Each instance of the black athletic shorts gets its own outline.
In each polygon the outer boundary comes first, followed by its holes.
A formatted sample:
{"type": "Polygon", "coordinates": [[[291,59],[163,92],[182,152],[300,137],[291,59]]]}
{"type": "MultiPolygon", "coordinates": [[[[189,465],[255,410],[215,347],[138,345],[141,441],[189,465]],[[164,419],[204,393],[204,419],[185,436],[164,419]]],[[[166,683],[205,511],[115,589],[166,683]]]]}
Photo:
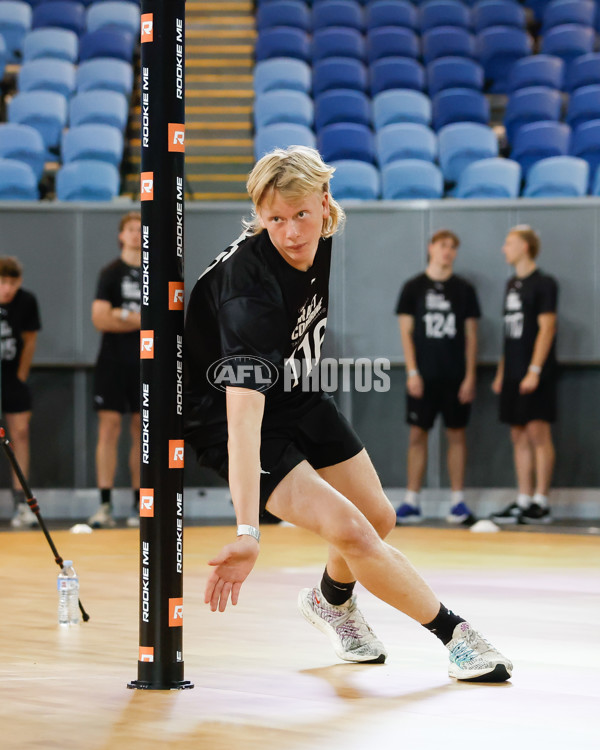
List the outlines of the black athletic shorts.
{"type": "Polygon", "coordinates": [[[469,420],[471,404],[461,404],[458,398],[458,392],[462,381],[452,380],[424,380],[424,395],[420,398],[415,398],[406,393],[406,420],[409,425],[413,425],[427,431],[431,429],[438,414],[441,413],[446,427],[450,429],[460,429],[465,428],[469,420]]]}
{"type": "Polygon", "coordinates": [[[100,360],[96,366],[94,376],[94,407],[95,411],[104,410],[116,411],[122,414],[129,413],[140,413],[140,369],[139,362],[125,364],[112,360],[100,360]]]}
{"type": "Polygon", "coordinates": [[[28,385],[15,376],[13,377],[4,377],[1,384],[2,394],[2,411],[7,414],[16,413],[21,413],[31,411],[32,407],[31,393],[28,385]]]}
{"type": "Polygon", "coordinates": [[[549,377],[541,380],[536,390],[532,393],[524,395],[519,393],[519,381],[504,381],[501,389],[499,410],[500,422],[514,426],[523,426],[532,421],[539,420],[551,423],[556,420],[556,378],[549,377]]]}
{"type": "MultiPolygon", "coordinates": [[[[261,434],[261,448],[260,511],[262,515],[270,495],[281,481],[296,465],[305,460],[316,470],[340,463],[357,455],[364,447],[348,421],[339,411],[333,399],[326,397],[300,418],[285,426],[263,430],[261,434]]],[[[226,442],[213,446],[197,449],[197,453],[199,464],[213,469],[228,482],[228,452],[226,442]]]]}

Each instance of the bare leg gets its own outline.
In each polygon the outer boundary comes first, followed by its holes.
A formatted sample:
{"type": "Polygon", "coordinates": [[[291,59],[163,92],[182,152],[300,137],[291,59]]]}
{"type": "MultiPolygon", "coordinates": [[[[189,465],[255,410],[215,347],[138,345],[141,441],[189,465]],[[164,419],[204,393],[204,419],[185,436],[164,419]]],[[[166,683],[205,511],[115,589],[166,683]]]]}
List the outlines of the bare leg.
{"type": "Polygon", "coordinates": [[[416,492],[420,492],[427,463],[428,451],[428,432],[419,427],[411,425],[410,429],[408,454],[407,463],[407,489],[416,492]]]}
{"type": "Polygon", "coordinates": [[[140,488],[140,455],[141,421],[139,413],[133,413],[130,419],[130,431],[131,443],[129,457],[129,465],[132,487],[134,490],[140,488]]]}
{"type": "Polygon", "coordinates": [[[534,454],[525,427],[515,426],[511,426],[511,438],[513,443],[514,459],[516,473],[519,493],[525,495],[532,496],[534,488],[533,480],[534,464],[534,454]]]}
{"type": "MultiPolygon", "coordinates": [[[[29,474],[30,450],[29,443],[31,411],[26,412],[12,413],[5,414],[7,429],[14,453],[18,463],[25,478],[28,478],[29,474]]],[[[22,489],[19,481],[14,471],[12,474],[12,481],[14,489],[18,490],[22,489]]]]}
{"type": "Polygon", "coordinates": [[[96,469],[97,487],[105,489],[113,488],[117,462],[117,449],[121,428],[122,417],[120,413],[115,411],[102,410],[98,412],[98,439],[96,451],[96,469]]]}
{"type": "Polygon", "coordinates": [[[452,491],[461,491],[464,487],[464,478],[466,462],[466,448],[465,429],[447,429],[446,432],[448,442],[447,463],[451,486],[452,491]]]}
{"type": "Polygon", "coordinates": [[[536,494],[547,496],[549,491],[553,472],[555,456],[550,424],[547,422],[539,420],[534,420],[526,425],[526,433],[532,447],[535,461],[535,476],[536,480],[535,489],[536,494]]]}

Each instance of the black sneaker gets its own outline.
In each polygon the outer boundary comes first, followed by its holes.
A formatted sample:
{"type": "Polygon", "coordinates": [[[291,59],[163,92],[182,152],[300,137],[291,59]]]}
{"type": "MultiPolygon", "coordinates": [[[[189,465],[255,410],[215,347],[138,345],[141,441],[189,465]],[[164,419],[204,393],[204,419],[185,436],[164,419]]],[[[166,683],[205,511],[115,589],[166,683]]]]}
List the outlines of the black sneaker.
{"type": "Polygon", "coordinates": [[[497,513],[491,514],[491,519],[498,524],[515,524],[520,523],[524,510],[515,501],[503,510],[497,513]]]}
{"type": "Polygon", "coordinates": [[[528,508],[523,510],[520,521],[521,523],[530,524],[543,524],[552,522],[552,518],[549,507],[540,505],[536,503],[532,503],[528,508]]]}

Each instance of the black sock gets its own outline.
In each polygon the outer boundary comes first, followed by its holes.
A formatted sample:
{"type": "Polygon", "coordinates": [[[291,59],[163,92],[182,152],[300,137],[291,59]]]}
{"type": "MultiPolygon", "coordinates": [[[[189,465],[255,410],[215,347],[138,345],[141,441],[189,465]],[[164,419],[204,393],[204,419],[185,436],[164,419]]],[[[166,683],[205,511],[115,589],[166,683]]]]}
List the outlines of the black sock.
{"type": "Polygon", "coordinates": [[[440,609],[434,620],[428,623],[422,625],[435,635],[446,645],[452,638],[454,630],[458,623],[465,622],[464,618],[457,615],[440,603],[440,609]]]}
{"type": "Polygon", "coordinates": [[[140,489],[134,489],[133,492],[133,510],[135,511],[139,510],[140,496],[140,489]]]}
{"type": "Polygon", "coordinates": [[[100,490],[101,504],[105,504],[110,505],[111,503],[111,497],[112,489],[110,488],[101,488],[100,490]]]}
{"type": "Polygon", "coordinates": [[[334,581],[330,576],[325,568],[323,575],[320,588],[324,597],[329,604],[338,606],[344,604],[352,595],[354,587],[356,582],[345,583],[334,581]]]}

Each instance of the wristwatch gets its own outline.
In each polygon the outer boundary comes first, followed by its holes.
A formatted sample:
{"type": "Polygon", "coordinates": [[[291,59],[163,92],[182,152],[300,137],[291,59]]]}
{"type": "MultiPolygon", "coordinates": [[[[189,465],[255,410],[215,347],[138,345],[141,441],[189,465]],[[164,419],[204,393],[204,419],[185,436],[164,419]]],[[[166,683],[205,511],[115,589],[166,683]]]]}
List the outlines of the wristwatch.
{"type": "Polygon", "coordinates": [[[541,372],[542,368],[536,365],[530,365],[528,369],[529,371],[539,375],[541,372]]]}
{"type": "Polygon", "coordinates": [[[246,535],[253,537],[258,542],[260,542],[260,533],[259,529],[253,526],[246,524],[241,524],[237,526],[237,536],[246,535]]]}

